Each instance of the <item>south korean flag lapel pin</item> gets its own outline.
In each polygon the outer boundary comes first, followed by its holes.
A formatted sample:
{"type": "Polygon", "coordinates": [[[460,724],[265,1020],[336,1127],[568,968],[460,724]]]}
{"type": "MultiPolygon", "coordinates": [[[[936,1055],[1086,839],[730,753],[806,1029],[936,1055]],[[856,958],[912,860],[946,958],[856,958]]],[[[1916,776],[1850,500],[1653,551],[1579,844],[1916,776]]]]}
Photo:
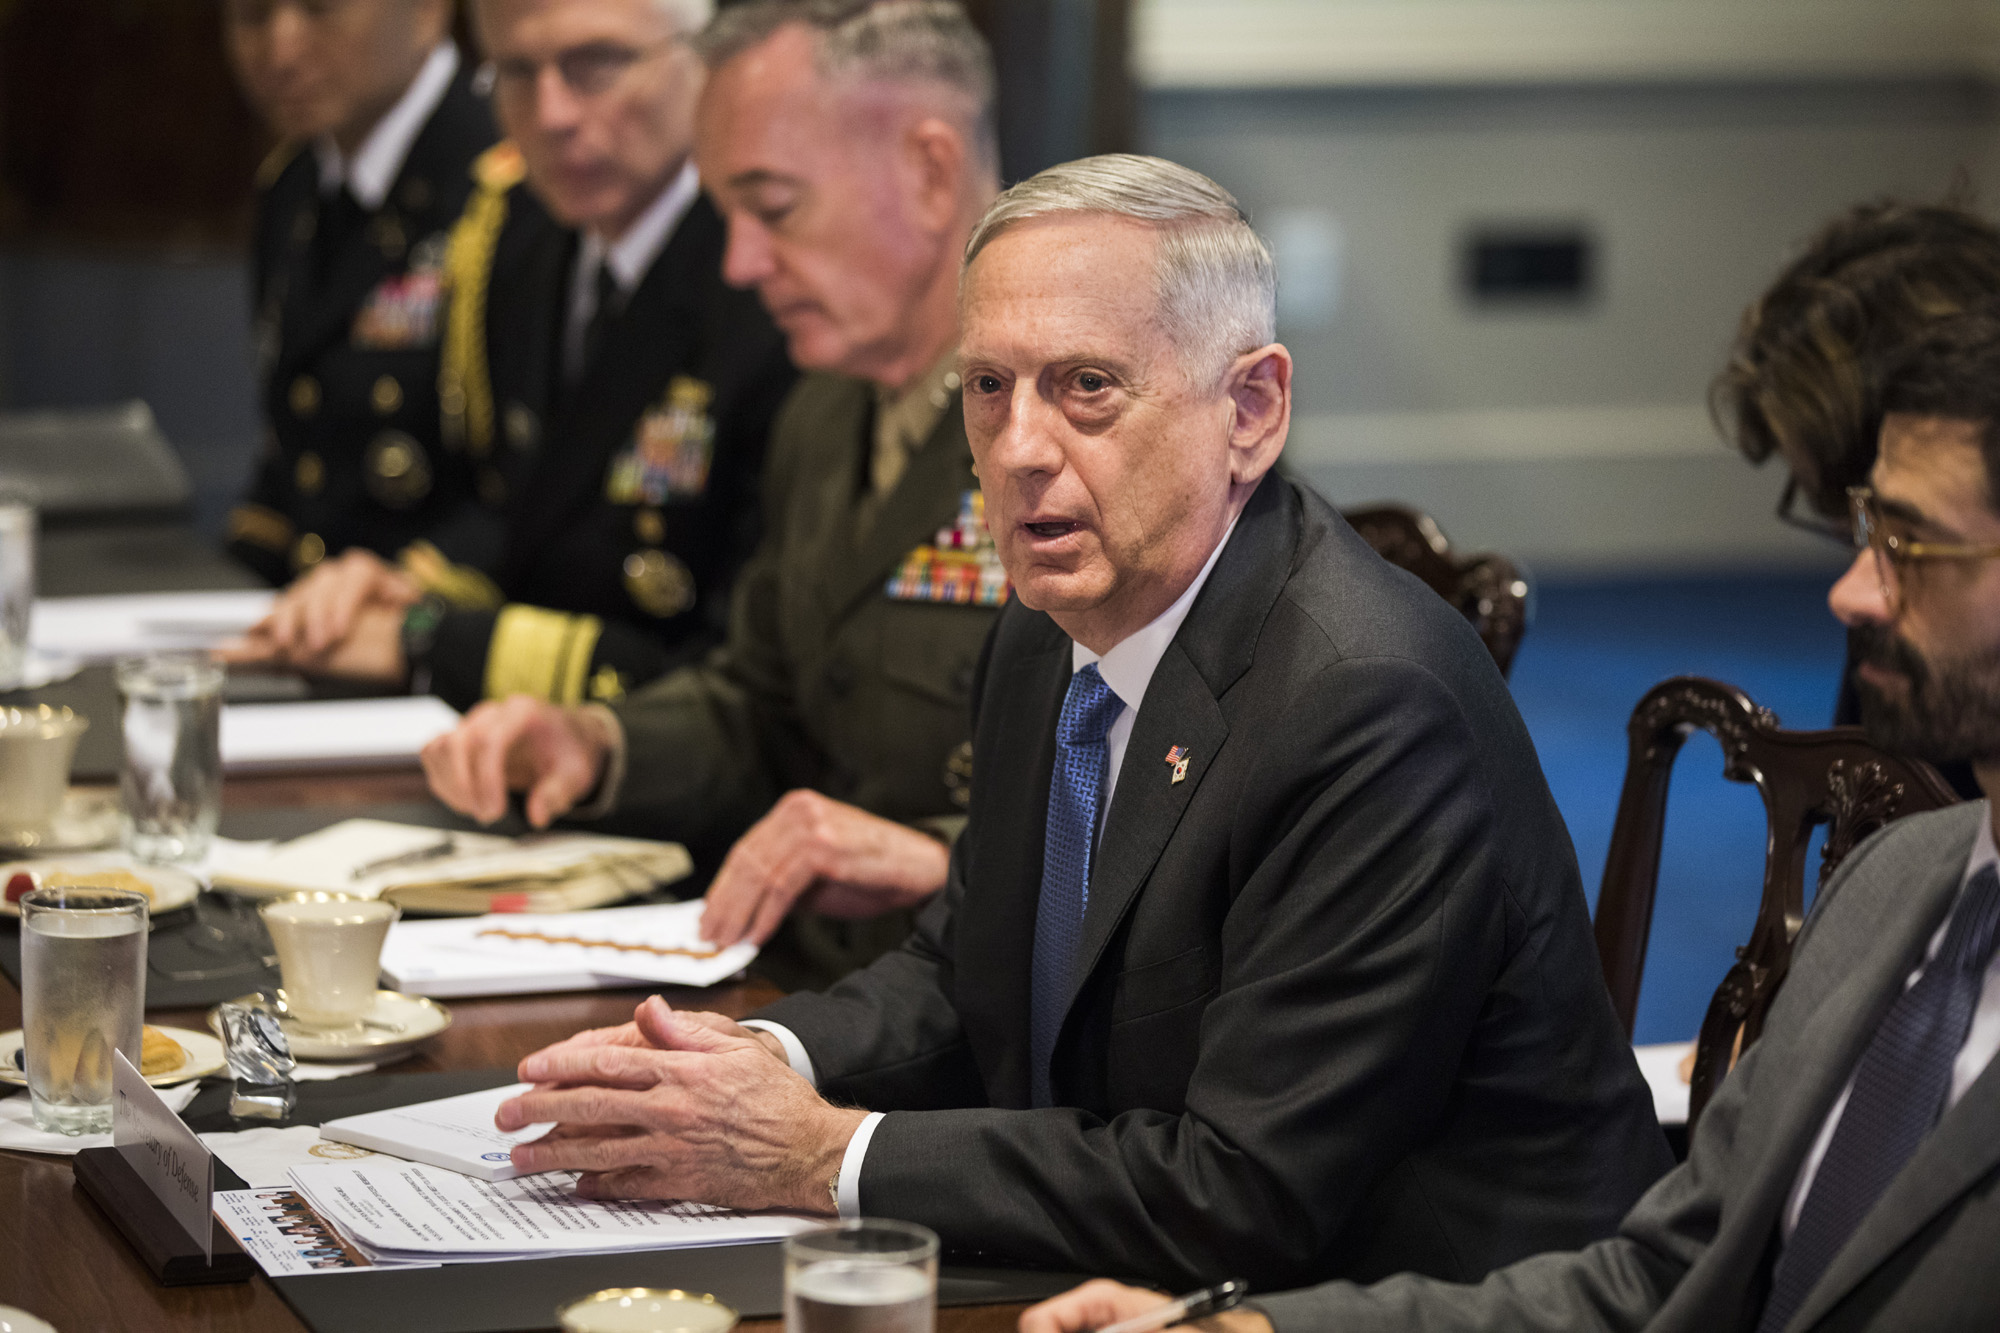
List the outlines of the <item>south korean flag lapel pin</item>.
{"type": "Polygon", "coordinates": [[[1190,754],[1187,746],[1175,745],[1167,753],[1165,761],[1171,770],[1170,785],[1178,784],[1186,778],[1190,760],[1190,754]]]}

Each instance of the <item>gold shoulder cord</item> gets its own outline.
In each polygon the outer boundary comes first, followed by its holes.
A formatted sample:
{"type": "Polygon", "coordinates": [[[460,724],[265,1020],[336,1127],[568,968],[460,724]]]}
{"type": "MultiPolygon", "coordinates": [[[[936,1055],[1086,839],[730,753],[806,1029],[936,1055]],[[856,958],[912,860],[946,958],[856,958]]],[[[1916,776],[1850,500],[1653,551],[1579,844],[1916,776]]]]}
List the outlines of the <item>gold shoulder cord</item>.
{"type": "Polygon", "coordinates": [[[518,148],[505,140],[481,154],[472,167],[476,187],[449,238],[443,269],[449,302],[438,383],[443,441],[450,447],[462,447],[476,457],[484,457],[492,443],[494,410],[485,339],[486,300],[497,242],[507,216],[507,193],[524,178],[525,166],[518,148]]]}

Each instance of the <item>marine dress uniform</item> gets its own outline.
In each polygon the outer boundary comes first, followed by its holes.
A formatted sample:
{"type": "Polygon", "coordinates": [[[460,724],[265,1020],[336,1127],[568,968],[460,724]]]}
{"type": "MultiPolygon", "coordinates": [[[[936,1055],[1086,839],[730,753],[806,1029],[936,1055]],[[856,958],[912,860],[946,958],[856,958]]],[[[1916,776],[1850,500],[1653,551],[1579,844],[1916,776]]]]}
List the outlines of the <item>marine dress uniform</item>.
{"type": "MultiPolygon", "coordinates": [[[[862,381],[824,373],[806,375],[788,399],[774,429],[764,487],[765,537],[736,585],[727,642],[703,663],[671,673],[613,709],[625,735],[598,799],[579,816],[605,815],[614,827],[682,840],[708,867],[789,788],[805,787],[948,839],[961,827],[971,779],[969,695],[986,632],[1011,590],[988,529],[963,423],[954,352],[899,395],[889,395],[862,381]]],[[[914,913],[850,923],[796,912],[760,957],[759,969],[786,987],[824,984],[901,942],[914,913]]]]}
{"type": "Polygon", "coordinates": [[[724,230],[689,164],[613,245],[554,224],[523,184],[519,153],[503,142],[477,164],[478,190],[453,238],[448,267],[452,295],[441,383],[445,435],[473,465],[482,495],[505,510],[505,528],[492,585],[419,551],[404,564],[439,595],[411,610],[403,642],[415,684],[462,708],[484,697],[526,693],[557,702],[610,701],[711,648],[723,637],[731,582],[756,544],[758,484],[773,416],[795,377],[780,336],[753,293],[732,289],[720,277],[724,230]]]}
{"type": "Polygon", "coordinates": [[[264,451],[245,499],[229,516],[232,553],[274,584],[283,584],[328,556],[358,545],[393,559],[413,541],[425,538],[456,560],[483,567],[498,554],[498,518],[478,501],[468,461],[440,446],[436,388],[445,241],[471,190],[471,163],[495,138],[490,113],[453,43],[434,49],[409,89],[348,160],[327,143],[279,150],[268,164],[257,219],[254,260],[260,403],[266,427],[264,451]]]}

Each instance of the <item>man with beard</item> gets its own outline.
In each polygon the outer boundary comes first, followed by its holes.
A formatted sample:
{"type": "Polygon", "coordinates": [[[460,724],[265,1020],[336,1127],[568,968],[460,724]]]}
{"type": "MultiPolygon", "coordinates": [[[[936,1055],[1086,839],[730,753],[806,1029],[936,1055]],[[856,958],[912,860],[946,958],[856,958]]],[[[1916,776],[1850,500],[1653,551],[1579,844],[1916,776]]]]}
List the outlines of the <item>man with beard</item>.
{"type": "MultiPolygon", "coordinates": [[[[2000,1071],[1992,1060],[2000,1044],[2000,868],[1991,798],[2000,781],[2000,321],[1972,316],[1939,327],[1887,382],[1880,452],[1867,485],[1849,490],[1857,558],[1829,595],[1833,611],[1850,629],[1863,722],[1877,742],[1935,761],[1969,761],[1989,799],[1897,821],[1850,855],[1816,901],[1761,1040],[1737,1063],[1699,1124],[1688,1160],[1637,1203],[1615,1237],[1578,1252],[1537,1255],[1466,1286],[1404,1275],[1367,1287],[1342,1282],[1260,1298],[1255,1308],[1222,1316],[1229,1333],[1357,1333],[1385,1329],[1630,1330],[1695,1333],[1993,1328],[2000,1313],[2000,1071]]],[[[1160,1295],[1097,1281],[1026,1313],[1021,1333],[1091,1330],[1159,1306],[1160,1295]]]]}

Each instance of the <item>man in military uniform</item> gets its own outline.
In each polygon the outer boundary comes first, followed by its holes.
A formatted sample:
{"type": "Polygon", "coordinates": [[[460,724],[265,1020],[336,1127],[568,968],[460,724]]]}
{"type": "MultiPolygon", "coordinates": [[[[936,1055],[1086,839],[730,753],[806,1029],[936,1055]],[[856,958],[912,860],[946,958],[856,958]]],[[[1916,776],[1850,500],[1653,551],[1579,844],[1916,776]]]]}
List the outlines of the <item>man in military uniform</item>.
{"type": "Polygon", "coordinates": [[[711,75],[698,114],[697,160],[731,230],[724,275],[757,288],[808,374],[779,413],[765,480],[766,535],[736,588],[727,643],[706,664],[672,673],[616,707],[561,708],[521,698],[483,705],[424,755],[433,790],[452,807],[490,822],[519,790],[537,826],[566,813],[681,839],[709,861],[736,839],[710,889],[705,931],[715,940],[768,939],[797,900],[808,906],[762,961],[782,984],[823,981],[889,947],[907,928],[906,908],[939,888],[969,774],[967,698],[985,633],[1009,590],[985,523],[958,402],[956,276],[963,241],[998,189],[989,54],[957,5],[932,1],[876,6],[762,1],[723,11],[701,38],[711,75]]]}
{"type": "Polygon", "coordinates": [[[393,554],[421,537],[475,565],[497,554],[497,520],[479,504],[467,459],[440,447],[436,379],[446,234],[468,199],[471,163],[494,139],[491,117],[449,32],[451,0],[228,0],[226,44],[246,94],[283,141],[262,172],[254,256],[260,402],[266,421],[265,448],[246,498],[229,516],[230,549],[274,584],[351,547],[393,554]]]}
{"type": "Polygon", "coordinates": [[[723,222],[701,193],[691,155],[703,66],[686,41],[708,15],[707,0],[482,0],[474,12],[494,70],[495,106],[509,138],[475,163],[476,191],[452,237],[445,266],[450,295],[440,388],[445,440],[474,463],[482,496],[505,509],[506,531],[493,582],[421,544],[393,566],[371,552],[353,551],[301,580],[240,652],[311,670],[433,690],[458,707],[521,692],[560,703],[612,699],[711,648],[723,636],[729,583],[755,546],[757,483],[773,414],[794,378],[781,338],[755,297],[722,281],[723,222]]]}

